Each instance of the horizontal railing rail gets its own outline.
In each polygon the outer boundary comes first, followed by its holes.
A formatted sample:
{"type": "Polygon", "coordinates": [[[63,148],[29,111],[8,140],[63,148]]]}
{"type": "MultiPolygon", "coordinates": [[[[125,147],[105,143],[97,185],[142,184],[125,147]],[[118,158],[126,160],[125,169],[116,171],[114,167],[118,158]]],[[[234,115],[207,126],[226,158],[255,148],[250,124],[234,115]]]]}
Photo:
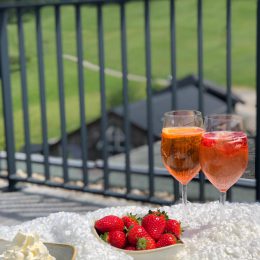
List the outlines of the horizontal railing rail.
{"type": "MultiPolygon", "coordinates": [[[[55,6],[82,5],[92,5],[96,6],[99,5],[120,4],[124,4],[128,2],[137,2],[141,0],[63,0],[65,1],[59,0],[40,0],[36,1],[32,0],[27,0],[29,1],[17,1],[19,2],[14,1],[10,1],[2,2],[0,6],[0,9],[22,8],[39,7],[55,6]]],[[[158,1],[156,0],[148,0],[151,1],[158,1]]],[[[168,0],[164,0],[162,1],[166,1],[168,0]]]]}
{"type": "MultiPolygon", "coordinates": [[[[256,188],[256,180],[254,179],[241,178],[237,181],[236,185],[242,187],[249,188],[253,187],[256,188]]],[[[148,176],[149,172],[148,166],[140,166],[132,166],[130,172],[133,174],[138,174],[148,176]]],[[[154,167],[154,173],[155,177],[172,178],[166,169],[158,167],[154,167]]],[[[104,164],[102,160],[97,161],[88,161],[86,165],[87,165],[88,169],[104,169],[104,164]]],[[[83,164],[82,160],[72,159],[67,159],[68,167],[74,168],[83,169],[83,164]]],[[[121,164],[111,163],[109,165],[109,170],[120,173],[124,174],[125,167],[121,164]]],[[[57,166],[61,167],[63,163],[62,162],[62,158],[57,157],[49,156],[49,166],[57,166]]],[[[44,156],[39,154],[31,154],[31,163],[40,164],[44,164],[44,156]]],[[[23,153],[15,152],[15,158],[16,162],[26,162],[26,155],[23,153]]],[[[7,154],[4,150],[0,154],[0,160],[7,160],[7,154]]],[[[6,175],[0,173],[0,178],[6,179],[6,175]]],[[[200,181],[199,176],[195,176],[193,180],[196,181],[200,181]]],[[[3,172],[4,167],[0,168],[3,172]]],[[[43,177],[46,173],[42,173],[43,177]]]]}

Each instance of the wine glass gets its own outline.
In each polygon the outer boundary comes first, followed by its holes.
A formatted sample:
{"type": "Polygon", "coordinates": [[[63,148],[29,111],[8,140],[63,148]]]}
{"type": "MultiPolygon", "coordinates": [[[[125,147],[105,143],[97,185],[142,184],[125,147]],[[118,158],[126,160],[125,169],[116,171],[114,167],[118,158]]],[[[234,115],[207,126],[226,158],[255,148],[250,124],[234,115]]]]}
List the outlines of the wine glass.
{"type": "Polygon", "coordinates": [[[220,201],[224,206],[226,195],[226,191],[237,182],[237,180],[241,177],[247,166],[248,160],[248,146],[247,137],[243,130],[243,121],[241,116],[230,114],[216,114],[214,115],[206,116],[204,121],[205,131],[202,138],[200,150],[200,163],[203,171],[209,180],[220,192],[220,201]]]}
{"type": "Polygon", "coordinates": [[[203,130],[203,120],[201,112],[192,110],[177,110],[164,113],[161,144],[161,153],[163,164],[172,176],[182,184],[182,200],[183,204],[187,205],[187,184],[197,175],[201,168],[199,161],[199,151],[203,130]]]}

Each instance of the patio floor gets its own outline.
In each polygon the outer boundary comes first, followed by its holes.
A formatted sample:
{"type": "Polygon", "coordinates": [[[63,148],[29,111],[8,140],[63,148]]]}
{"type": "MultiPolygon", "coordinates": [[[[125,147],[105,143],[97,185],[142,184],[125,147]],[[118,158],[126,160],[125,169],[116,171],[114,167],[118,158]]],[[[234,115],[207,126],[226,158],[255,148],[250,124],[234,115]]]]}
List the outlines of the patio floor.
{"type": "MultiPolygon", "coordinates": [[[[49,214],[57,212],[71,212],[84,213],[106,207],[134,205],[142,205],[145,203],[132,202],[121,199],[104,197],[99,195],[94,195],[85,193],[54,188],[42,187],[31,185],[26,185],[20,190],[13,192],[5,192],[0,190],[0,226],[7,225],[12,225],[31,220],[35,218],[48,216],[49,214]]],[[[0,181],[0,187],[3,187],[3,181],[0,181]]]]}

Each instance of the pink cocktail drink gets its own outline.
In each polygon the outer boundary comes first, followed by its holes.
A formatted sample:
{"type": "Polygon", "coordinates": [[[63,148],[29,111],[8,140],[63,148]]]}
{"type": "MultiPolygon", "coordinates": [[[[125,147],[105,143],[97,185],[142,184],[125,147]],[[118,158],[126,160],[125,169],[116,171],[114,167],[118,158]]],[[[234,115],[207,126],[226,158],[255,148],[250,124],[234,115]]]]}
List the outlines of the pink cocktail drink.
{"type": "Polygon", "coordinates": [[[222,131],[205,132],[201,141],[200,152],[200,163],[203,171],[211,183],[221,192],[226,192],[232,185],[236,183],[238,179],[242,176],[247,166],[248,160],[248,145],[247,138],[246,134],[242,132],[222,131]]]}

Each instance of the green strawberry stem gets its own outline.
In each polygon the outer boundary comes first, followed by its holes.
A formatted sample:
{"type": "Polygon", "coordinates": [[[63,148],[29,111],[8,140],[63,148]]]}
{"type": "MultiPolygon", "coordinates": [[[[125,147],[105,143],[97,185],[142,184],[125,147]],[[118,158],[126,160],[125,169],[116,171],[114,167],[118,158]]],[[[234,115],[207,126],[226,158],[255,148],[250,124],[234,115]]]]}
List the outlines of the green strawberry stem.
{"type": "Polygon", "coordinates": [[[100,238],[104,241],[108,243],[108,232],[104,232],[106,233],[100,235],[100,238]]]}
{"type": "Polygon", "coordinates": [[[140,238],[139,240],[138,238],[137,248],[140,249],[146,249],[147,247],[147,240],[144,238],[140,238]]]}

